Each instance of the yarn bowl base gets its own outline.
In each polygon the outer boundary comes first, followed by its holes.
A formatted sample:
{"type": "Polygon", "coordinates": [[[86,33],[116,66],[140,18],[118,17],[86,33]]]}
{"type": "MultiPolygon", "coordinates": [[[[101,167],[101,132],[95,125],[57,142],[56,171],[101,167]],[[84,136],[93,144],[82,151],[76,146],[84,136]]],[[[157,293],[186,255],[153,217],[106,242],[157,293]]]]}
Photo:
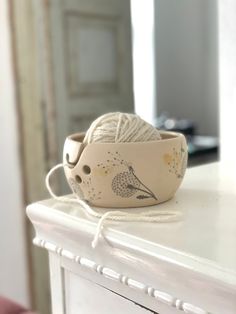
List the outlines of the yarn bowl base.
{"type": "Polygon", "coordinates": [[[85,145],[83,143],[84,133],[73,134],[67,137],[64,145],[63,158],[63,163],[67,165],[64,169],[67,180],[69,185],[72,190],[79,198],[87,200],[90,205],[99,207],[120,208],[140,207],[158,204],[168,200],[172,198],[179,187],[183,179],[187,165],[188,154],[186,141],[184,136],[180,133],[174,132],[160,131],[162,139],[157,141],[122,143],[93,143],[85,145]]]}

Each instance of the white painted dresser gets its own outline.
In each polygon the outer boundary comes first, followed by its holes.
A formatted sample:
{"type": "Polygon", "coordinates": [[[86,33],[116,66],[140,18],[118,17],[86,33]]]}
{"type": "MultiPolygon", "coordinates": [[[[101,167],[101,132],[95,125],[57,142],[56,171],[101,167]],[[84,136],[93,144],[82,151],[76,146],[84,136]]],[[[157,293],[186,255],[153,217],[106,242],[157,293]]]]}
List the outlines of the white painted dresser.
{"type": "Polygon", "coordinates": [[[216,163],[188,170],[184,182],[174,198],[170,201],[157,206],[164,209],[174,209],[183,211],[184,216],[181,222],[160,224],[154,223],[122,223],[110,224],[104,229],[105,240],[102,237],[95,249],[91,249],[91,243],[96,227],[96,220],[85,215],[78,206],[67,204],[53,200],[42,201],[28,206],[27,213],[35,228],[36,232],[34,244],[49,250],[51,280],[52,302],[52,314],[128,314],[154,313],[165,314],[178,313],[201,314],[236,314],[236,171],[231,167],[216,163]]]}

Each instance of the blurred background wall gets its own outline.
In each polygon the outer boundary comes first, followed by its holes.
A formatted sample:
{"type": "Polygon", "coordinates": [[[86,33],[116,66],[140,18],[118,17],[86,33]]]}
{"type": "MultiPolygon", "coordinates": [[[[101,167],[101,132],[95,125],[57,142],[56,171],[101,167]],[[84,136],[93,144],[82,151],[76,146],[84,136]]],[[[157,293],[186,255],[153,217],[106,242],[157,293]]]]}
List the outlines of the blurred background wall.
{"type": "Polygon", "coordinates": [[[217,0],[155,0],[155,29],[156,63],[156,75],[157,113],[168,112],[171,116],[190,119],[196,122],[199,134],[206,134],[214,136],[218,136],[218,53],[217,0]]]}
{"type": "Polygon", "coordinates": [[[18,116],[16,101],[15,85],[15,81],[13,65],[13,59],[9,18],[9,8],[6,1],[0,1],[0,64],[0,150],[1,154],[0,165],[0,257],[0,295],[10,298],[26,306],[29,306],[28,272],[26,242],[26,236],[24,212],[24,207],[22,191],[22,169],[20,159],[18,116]]]}

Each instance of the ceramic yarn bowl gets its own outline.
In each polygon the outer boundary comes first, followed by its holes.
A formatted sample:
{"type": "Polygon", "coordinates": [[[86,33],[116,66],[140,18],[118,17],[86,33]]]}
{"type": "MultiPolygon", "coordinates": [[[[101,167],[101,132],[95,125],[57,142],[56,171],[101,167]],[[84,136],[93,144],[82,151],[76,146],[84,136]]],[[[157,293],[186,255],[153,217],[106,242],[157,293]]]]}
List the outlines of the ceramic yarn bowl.
{"type": "Polygon", "coordinates": [[[187,144],[184,136],[180,133],[161,131],[162,139],[157,141],[126,143],[93,143],[85,146],[83,143],[84,134],[80,133],[68,136],[64,144],[63,161],[68,166],[64,168],[67,180],[73,192],[87,200],[90,205],[101,207],[119,208],[134,207],[139,207],[157,204],[166,201],[174,196],[183,179],[187,164],[187,144]]]}

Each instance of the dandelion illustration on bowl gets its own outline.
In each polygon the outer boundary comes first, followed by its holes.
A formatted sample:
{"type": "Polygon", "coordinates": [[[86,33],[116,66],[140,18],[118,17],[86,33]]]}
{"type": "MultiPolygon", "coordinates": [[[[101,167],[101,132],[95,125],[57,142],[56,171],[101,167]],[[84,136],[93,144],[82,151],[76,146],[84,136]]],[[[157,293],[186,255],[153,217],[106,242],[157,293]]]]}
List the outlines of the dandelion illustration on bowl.
{"type": "Polygon", "coordinates": [[[113,177],[111,185],[113,192],[118,196],[124,198],[128,198],[136,195],[136,198],[140,200],[150,198],[157,200],[156,196],[137,176],[133,167],[129,162],[125,161],[117,151],[114,153],[109,151],[108,154],[109,156],[105,163],[99,163],[97,166],[101,168],[106,173],[110,172],[111,167],[122,167],[121,171],[113,177]],[[124,167],[126,168],[124,171],[124,167]]]}

